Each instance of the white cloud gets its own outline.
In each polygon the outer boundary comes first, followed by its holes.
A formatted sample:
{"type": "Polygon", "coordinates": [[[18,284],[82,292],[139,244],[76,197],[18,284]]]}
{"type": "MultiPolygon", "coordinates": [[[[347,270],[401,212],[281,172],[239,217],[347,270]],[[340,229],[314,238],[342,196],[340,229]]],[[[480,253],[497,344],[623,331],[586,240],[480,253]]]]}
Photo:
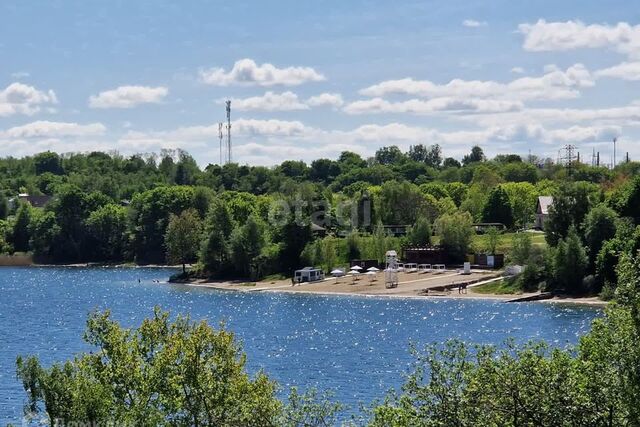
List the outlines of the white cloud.
{"type": "Polygon", "coordinates": [[[479,21],[471,19],[467,19],[462,22],[462,26],[474,28],[486,26],[489,24],[485,21],[479,21]]]}
{"type": "Polygon", "coordinates": [[[519,25],[519,31],[525,35],[523,47],[529,51],[563,51],[582,48],[609,48],[621,53],[636,57],[640,55],[640,25],[633,26],[625,22],[620,22],[616,25],[586,24],[580,21],[548,22],[542,19],[533,24],[527,23],[519,25]]]}
{"type": "Polygon", "coordinates": [[[322,94],[315,96],[310,97],[306,102],[306,104],[312,107],[318,107],[327,106],[335,108],[339,108],[344,104],[344,100],[340,94],[332,93],[322,93],[322,94]]]}
{"type": "MultiPolygon", "coordinates": [[[[334,108],[338,108],[344,104],[341,94],[325,93],[310,97],[306,101],[300,100],[296,94],[290,91],[279,93],[268,91],[263,95],[246,98],[231,98],[233,108],[242,111],[266,111],[270,112],[279,111],[286,111],[307,110],[311,107],[318,107],[329,106],[334,108]]],[[[217,102],[222,104],[226,101],[222,99],[217,102]]]]}
{"type": "Polygon", "coordinates": [[[522,103],[518,101],[483,99],[464,99],[460,97],[451,97],[435,98],[427,100],[413,99],[407,101],[391,102],[378,97],[372,99],[356,101],[348,104],[344,107],[344,111],[349,114],[392,113],[428,114],[438,112],[492,113],[515,111],[523,108],[522,103]]]}
{"type": "Polygon", "coordinates": [[[599,70],[594,74],[598,77],[609,77],[622,79],[626,80],[635,81],[640,80],[640,62],[624,62],[615,66],[599,70]]]}
{"type": "MultiPolygon", "coordinates": [[[[233,108],[242,111],[258,110],[261,111],[284,111],[305,110],[310,107],[300,101],[295,93],[288,91],[281,93],[275,93],[268,90],[264,95],[240,99],[231,99],[233,108]]],[[[219,101],[223,104],[224,100],[219,101]]]]}
{"type": "Polygon", "coordinates": [[[525,70],[521,67],[512,67],[510,71],[515,74],[524,74],[525,70]]]}
{"type": "Polygon", "coordinates": [[[57,99],[55,94],[52,90],[46,91],[41,91],[32,86],[16,82],[9,85],[4,90],[0,90],[0,118],[17,114],[32,115],[40,111],[42,106],[57,104],[57,99]]]}
{"type": "Polygon", "coordinates": [[[8,138],[49,138],[72,137],[97,136],[105,133],[106,127],[100,123],[94,123],[83,125],[77,123],[42,121],[37,121],[24,125],[10,128],[5,131],[0,131],[0,136],[8,138]]]}
{"type": "Polygon", "coordinates": [[[97,95],[90,96],[89,101],[89,107],[94,108],[106,109],[109,108],[131,108],[141,104],[150,103],[160,103],[168,95],[168,89],[164,87],[132,86],[120,86],[118,88],[101,92],[97,95]]]}
{"type": "Polygon", "coordinates": [[[276,85],[293,86],[299,85],[308,82],[314,82],[327,80],[324,76],[310,67],[294,67],[278,68],[268,62],[258,66],[253,59],[242,59],[236,62],[231,70],[227,72],[222,68],[213,68],[200,71],[200,77],[203,82],[208,84],[220,86],[240,85],[253,86],[251,85],[266,86],[272,86],[276,85]]]}
{"type": "Polygon", "coordinates": [[[359,93],[363,95],[379,97],[394,94],[400,94],[418,96],[428,98],[446,97],[458,98],[466,102],[471,98],[488,98],[510,100],[514,101],[572,99],[580,95],[578,89],[593,86],[594,82],[590,72],[581,64],[575,64],[564,71],[557,69],[548,69],[546,73],[538,77],[522,77],[505,84],[494,81],[467,80],[455,79],[445,84],[437,84],[427,80],[415,80],[411,78],[384,81],[378,84],[362,89],[359,93]]]}

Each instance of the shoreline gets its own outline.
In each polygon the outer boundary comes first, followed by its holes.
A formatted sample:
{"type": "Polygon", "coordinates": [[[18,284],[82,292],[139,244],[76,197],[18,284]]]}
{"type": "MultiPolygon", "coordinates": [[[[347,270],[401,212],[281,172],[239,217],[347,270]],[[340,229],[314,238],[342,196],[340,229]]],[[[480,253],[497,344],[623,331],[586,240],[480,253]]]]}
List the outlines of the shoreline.
{"type": "MultiPolygon", "coordinates": [[[[403,290],[403,285],[409,285],[413,282],[417,282],[424,287],[423,281],[408,281],[400,282],[398,288],[394,288],[388,292],[381,291],[380,287],[374,287],[370,285],[363,289],[361,285],[346,285],[354,288],[344,290],[344,286],[333,291],[330,286],[336,286],[332,279],[326,279],[323,281],[292,286],[289,281],[256,282],[251,285],[240,281],[210,281],[200,280],[181,282],[170,282],[170,284],[200,288],[236,292],[263,292],[287,294],[311,294],[329,296],[340,296],[374,298],[399,298],[436,300],[440,299],[477,300],[489,300],[506,302],[517,297],[537,295],[536,293],[522,294],[489,294],[473,292],[473,287],[487,283],[483,281],[467,286],[467,293],[459,293],[455,290],[440,292],[419,293],[415,292],[415,288],[403,290]]],[[[539,302],[555,304],[563,304],[587,306],[601,308],[606,307],[608,303],[595,297],[557,297],[531,302],[539,302]]]]}
{"type": "MultiPolygon", "coordinates": [[[[508,294],[476,293],[473,288],[501,278],[495,272],[475,271],[468,277],[450,270],[440,274],[399,273],[400,278],[398,288],[385,289],[380,280],[368,281],[365,277],[356,282],[349,275],[336,279],[332,278],[321,281],[292,286],[290,280],[269,280],[257,282],[250,282],[238,280],[229,280],[209,281],[202,279],[170,282],[163,282],[168,284],[236,292],[263,292],[297,294],[311,294],[332,296],[401,298],[434,300],[441,299],[460,299],[489,300],[506,302],[515,298],[536,295],[536,293],[508,294]],[[466,293],[458,293],[455,289],[447,291],[441,288],[454,286],[458,284],[467,284],[466,293]]],[[[56,267],[73,268],[85,268],[178,269],[182,266],[154,264],[143,265],[129,264],[74,263],[72,264],[34,264],[8,267],[19,267],[52,268],[56,267]]],[[[534,302],[557,304],[567,304],[605,308],[609,303],[594,297],[570,297],[556,296],[550,299],[539,300],[534,302]]]]}

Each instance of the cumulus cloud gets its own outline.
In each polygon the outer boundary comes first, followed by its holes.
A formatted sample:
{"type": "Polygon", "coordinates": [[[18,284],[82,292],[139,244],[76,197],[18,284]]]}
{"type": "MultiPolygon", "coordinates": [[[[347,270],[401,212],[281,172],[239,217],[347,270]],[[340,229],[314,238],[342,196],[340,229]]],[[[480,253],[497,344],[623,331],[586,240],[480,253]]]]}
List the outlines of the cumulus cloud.
{"type": "Polygon", "coordinates": [[[515,74],[523,74],[525,72],[523,68],[521,67],[512,67],[510,71],[515,74]]]}
{"type": "Polygon", "coordinates": [[[105,134],[106,128],[102,123],[93,123],[84,125],[76,123],[64,122],[40,121],[36,121],[25,125],[13,127],[5,131],[0,131],[0,136],[8,138],[54,138],[67,137],[96,136],[105,134]]]}
{"type": "Polygon", "coordinates": [[[576,64],[563,71],[556,68],[547,70],[541,77],[522,77],[507,83],[492,81],[470,80],[455,79],[445,84],[438,84],[428,80],[416,80],[412,78],[385,81],[362,89],[359,93],[366,96],[382,97],[387,95],[398,94],[417,96],[428,98],[447,97],[465,100],[472,98],[490,98],[516,101],[535,100],[551,100],[576,98],[580,94],[578,89],[593,86],[594,82],[590,72],[581,64],[576,64]]]}
{"type": "Polygon", "coordinates": [[[306,102],[306,104],[312,107],[318,107],[327,106],[335,108],[339,108],[344,104],[344,100],[340,94],[332,93],[322,93],[322,94],[315,96],[310,97],[306,102]]]}
{"type": "MultiPolygon", "coordinates": [[[[338,108],[344,104],[341,94],[325,93],[311,97],[306,100],[300,100],[296,94],[290,91],[279,93],[268,91],[263,95],[246,98],[231,98],[233,108],[242,111],[266,111],[270,112],[279,111],[284,111],[307,110],[313,107],[318,107],[329,106],[334,108],[338,108]]],[[[221,104],[226,101],[222,99],[217,102],[221,104]]]]}
{"type": "Polygon", "coordinates": [[[435,98],[427,100],[413,99],[407,101],[393,102],[377,97],[372,99],[356,101],[348,104],[344,107],[344,111],[349,114],[392,113],[407,113],[420,115],[438,112],[494,113],[520,110],[523,106],[521,102],[516,101],[485,99],[464,99],[460,97],[451,97],[435,98]]]}
{"type": "Polygon", "coordinates": [[[120,86],[118,88],[101,92],[97,95],[90,96],[88,105],[92,108],[106,109],[111,108],[131,108],[141,104],[150,103],[160,103],[168,95],[168,89],[164,87],[132,86],[120,86]]]}
{"type": "Polygon", "coordinates": [[[620,22],[615,25],[592,24],[588,25],[580,21],[548,22],[542,19],[533,24],[525,23],[519,25],[519,30],[525,37],[523,45],[524,49],[530,51],[563,51],[582,48],[609,48],[621,53],[636,57],[640,56],[640,25],[633,26],[625,22],[620,22]]]}
{"type": "Polygon", "coordinates": [[[635,81],[640,80],[640,62],[623,62],[623,63],[607,68],[596,71],[595,75],[598,77],[606,77],[617,78],[626,80],[635,81]]]}
{"type": "Polygon", "coordinates": [[[4,89],[0,91],[0,117],[11,116],[17,114],[32,115],[40,111],[43,106],[57,104],[57,98],[55,92],[51,90],[45,92],[28,85],[16,82],[11,84],[4,89]]]}
{"type": "Polygon", "coordinates": [[[471,19],[467,19],[462,22],[462,26],[474,28],[486,26],[489,24],[485,21],[479,21],[471,19]]]}
{"type": "MultiPolygon", "coordinates": [[[[304,110],[309,109],[309,106],[301,102],[300,101],[295,93],[288,91],[281,93],[275,93],[268,90],[264,95],[240,99],[235,98],[231,99],[233,108],[242,111],[252,110],[267,111],[285,111],[304,110]]],[[[220,103],[225,102],[222,99],[220,103]]]]}
{"type": "Polygon", "coordinates": [[[327,78],[310,67],[306,67],[292,66],[284,68],[279,68],[269,63],[258,65],[254,60],[246,58],[235,62],[231,70],[227,71],[222,68],[213,68],[200,71],[200,77],[203,82],[207,84],[219,86],[244,85],[247,86],[272,86],[277,85],[294,86],[309,82],[323,81],[327,78]]]}

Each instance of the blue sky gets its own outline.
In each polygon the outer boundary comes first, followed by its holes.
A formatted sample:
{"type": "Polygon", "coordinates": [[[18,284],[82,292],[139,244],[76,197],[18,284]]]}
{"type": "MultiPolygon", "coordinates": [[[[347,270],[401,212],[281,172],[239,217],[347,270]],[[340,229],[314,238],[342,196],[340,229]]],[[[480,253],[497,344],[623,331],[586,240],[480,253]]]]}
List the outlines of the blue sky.
{"type": "Polygon", "coordinates": [[[217,123],[224,119],[223,99],[232,99],[234,159],[241,163],[272,165],[286,159],[334,158],[346,148],[370,156],[382,145],[440,144],[446,156],[460,157],[477,143],[490,155],[507,152],[553,157],[564,144],[576,144],[585,159],[595,148],[606,162],[611,161],[611,138],[619,137],[619,154],[629,151],[632,158],[640,157],[640,12],[631,1],[345,1],[193,2],[141,1],[3,1],[0,6],[0,155],[20,156],[50,149],[60,152],[100,150],[116,150],[124,154],[180,147],[192,153],[201,165],[219,162],[217,123]]]}

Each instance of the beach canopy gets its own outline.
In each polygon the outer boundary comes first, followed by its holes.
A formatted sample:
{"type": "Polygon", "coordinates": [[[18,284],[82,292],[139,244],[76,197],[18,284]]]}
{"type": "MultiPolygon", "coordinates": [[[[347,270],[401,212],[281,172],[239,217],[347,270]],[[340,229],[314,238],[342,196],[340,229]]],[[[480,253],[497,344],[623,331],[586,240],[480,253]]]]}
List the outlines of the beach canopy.
{"type": "Polygon", "coordinates": [[[330,274],[335,275],[343,275],[344,273],[345,272],[339,269],[335,269],[331,271],[330,274]]]}
{"type": "Polygon", "coordinates": [[[352,265],[351,270],[355,270],[359,271],[362,270],[362,267],[361,267],[357,265],[354,266],[353,267],[352,265]]]}
{"type": "Polygon", "coordinates": [[[365,273],[366,275],[370,276],[374,276],[376,273],[373,271],[367,271],[369,272],[365,273]]]}
{"type": "Polygon", "coordinates": [[[379,269],[373,266],[367,269],[368,272],[372,272],[374,273],[380,271],[379,269]]]}
{"type": "Polygon", "coordinates": [[[353,275],[357,275],[361,274],[361,272],[357,270],[352,270],[348,273],[353,275]]]}

